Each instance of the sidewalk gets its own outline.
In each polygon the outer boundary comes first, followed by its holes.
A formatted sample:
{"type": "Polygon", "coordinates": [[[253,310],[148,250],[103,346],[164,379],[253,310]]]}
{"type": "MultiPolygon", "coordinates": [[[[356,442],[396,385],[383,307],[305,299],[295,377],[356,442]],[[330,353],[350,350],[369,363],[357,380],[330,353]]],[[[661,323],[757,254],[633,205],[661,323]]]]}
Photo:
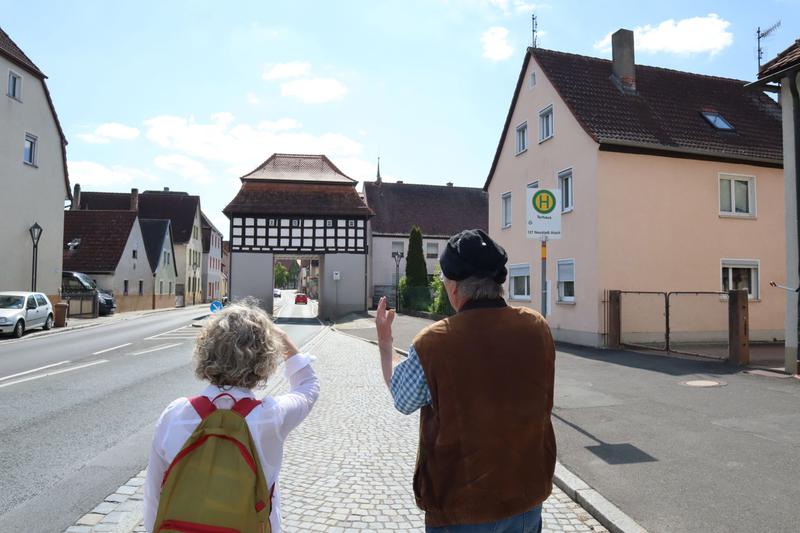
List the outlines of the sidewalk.
{"type": "MultiPolygon", "coordinates": [[[[419,532],[424,528],[422,514],[415,505],[411,484],[418,439],[418,415],[404,416],[393,409],[381,378],[377,348],[361,340],[333,331],[328,331],[314,341],[306,350],[318,356],[315,368],[323,384],[320,399],[308,419],[291,434],[286,444],[281,479],[283,530],[288,533],[317,531],[333,533],[368,531],[419,532]]],[[[70,533],[142,532],[141,478],[139,474],[66,531],[70,533]]],[[[544,506],[545,532],[608,532],[597,521],[558,488],[544,506]]],[[[287,389],[283,378],[271,382],[258,396],[287,389]]]]}

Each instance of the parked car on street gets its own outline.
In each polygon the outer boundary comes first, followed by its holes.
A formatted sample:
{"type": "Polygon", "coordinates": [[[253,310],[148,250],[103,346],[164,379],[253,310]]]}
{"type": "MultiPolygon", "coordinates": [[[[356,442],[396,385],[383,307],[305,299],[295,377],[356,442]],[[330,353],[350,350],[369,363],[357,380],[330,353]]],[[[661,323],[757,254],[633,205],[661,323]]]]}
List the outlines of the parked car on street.
{"type": "Polygon", "coordinates": [[[40,327],[45,330],[51,329],[54,321],[54,314],[53,307],[47,296],[41,293],[25,292],[0,292],[0,333],[11,333],[13,337],[18,338],[22,337],[26,330],[40,327]]]}
{"type": "Polygon", "coordinates": [[[116,304],[113,294],[109,291],[97,287],[93,280],[87,275],[80,272],[62,271],[62,295],[69,297],[70,293],[75,294],[79,294],[94,293],[97,298],[99,309],[99,315],[105,315],[112,314],[116,309],[116,304]]]}
{"type": "Polygon", "coordinates": [[[306,294],[302,293],[297,293],[295,297],[295,304],[308,304],[308,298],[306,294]]]}

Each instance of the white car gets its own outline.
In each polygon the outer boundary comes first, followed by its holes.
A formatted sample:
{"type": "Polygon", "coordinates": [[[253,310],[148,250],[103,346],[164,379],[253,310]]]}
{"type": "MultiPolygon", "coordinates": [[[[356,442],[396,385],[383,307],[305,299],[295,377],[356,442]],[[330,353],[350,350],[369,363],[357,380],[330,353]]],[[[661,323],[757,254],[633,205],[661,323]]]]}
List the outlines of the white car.
{"type": "Polygon", "coordinates": [[[25,331],[34,328],[40,327],[45,330],[51,329],[54,322],[54,314],[53,307],[47,296],[41,293],[27,292],[0,292],[0,333],[10,333],[17,338],[22,337],[25,331]]]}

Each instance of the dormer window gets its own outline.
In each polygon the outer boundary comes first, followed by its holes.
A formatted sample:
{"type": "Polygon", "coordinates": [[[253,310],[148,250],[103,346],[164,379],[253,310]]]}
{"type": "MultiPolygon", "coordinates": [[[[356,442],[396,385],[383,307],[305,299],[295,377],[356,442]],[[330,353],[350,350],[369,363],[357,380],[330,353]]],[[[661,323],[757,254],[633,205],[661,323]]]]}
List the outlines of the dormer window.
{"type": "Polygon", "coordinates": [[[733,131],[734,129],[732,125],[723,117],[719,113],[711,111],[702,111],[701,113],[706,120],[715,128],[719,130],[726,131],[733,131]]]}

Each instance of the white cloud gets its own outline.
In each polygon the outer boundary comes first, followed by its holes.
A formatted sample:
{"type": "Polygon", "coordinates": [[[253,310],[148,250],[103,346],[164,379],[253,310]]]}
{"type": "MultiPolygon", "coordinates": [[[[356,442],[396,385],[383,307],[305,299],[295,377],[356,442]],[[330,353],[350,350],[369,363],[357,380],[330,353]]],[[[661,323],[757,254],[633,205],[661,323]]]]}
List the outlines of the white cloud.
{"type": "MultiPolygon", "coordinates": [[[[731,23],[715,14],[711,13],[704,17],[696,17],[684,19],[677,21],[673,19],[666,20],[655,26],[651,25],[640,26],[634,29],[635,47],[637,52],[642,51],[654,53],[662,52],[686,55],[707,53],[713,56],[733,44],[733,35],[728,29],[731,23]]],[[[611,32],[595,43],[594,48],[608,54],[611,50],[611,32]]]]}
{"type": "Polygon", "coordinates": [[[311,63],[295,61],[291,62],[267,65],[262,75],[263,80],[273,80],[302,77],[311,73],[311,63]]]}
{"type": "Polygon", "coordinates": [[[252,92],[249,92],[246,94],[246,98],[249,104],[253,105],[257,105],[261,103],[260,99],[256,94],[252,92]]]}
{"type": "Polygon", "coordinates": [[[522,1],[515,1],[514,4],[515,11],[519,13],[532,13],[541,7],[539,5],[522,1]]]}
{"type": "Polygon", "coordinates": [[[208,183],[212,181],[207,168],[201,163],[196,160],[180,154],[173,154],[169,155],[163,155],[157,156],[154,160],[154,165],[163,170],[177,174],[184,178],[191,180],[197,183],[208,183]]]}
{"type": "Polygon", "coordinates": [[[131,140],[137,138],[140,134],[140,129],[119,123],[111,122],[99,125],[92,133],[82,134],[78,134],[78,137],[88,143],[95,144],[106,144],[111,142],[111,140],[131,140]]]}
{"type": "Polygon", "coordinates": [[[483,47],[483,56],[491,60],[496,61],[506,60],[513,55],[514,50],[508,41],[509,29],[499,26],[495,26],[490,28],[481,35],[481,40],[483,47]]]}
{"type": "Polygon", "coordinates": [[[224,164],[227,172],[232,175],[240,176],[254,168],[274,152],[297,153],[322,153],[334,158],[360,158],[364,147],[358,142],[340,133],[326,133],[318,135],[300,131],[301,125],[298,121],[288,118],[261,122],[255,125],[239,122],[229,113],[216,113],[210,122],[200,123],[192,117],[158,116],[145,121],[147,128],[145,137],[157,145],[173,152],[204,161],[224,164]]]}
{"type": "Polygon", "coordinates": [[[514,11],[521,13],[525,12],[530,13],[544,6],[540,4],[531,3],[524,0],[486,0],[489,5],[500,10],[507,15],[514,11]]]}
{"type": "Polygon", "coordinates": [[[71,183],[78,183],[84,186],[107,186],[122,185],[143,180],[150,182],[154,182],[159,181],[157,177],[143,170],[117,165],[108,166],[92,161],[68,161],[68,167],[71,183]]]}
{"type": "Polygon", "coordinates": [[[312,78],[308,79],[299,79],[281,83],[281,95],[291,97],[306,103],[324,103],[342,99],[347,94],[348,90],[346,86],[338,80],[331,78],[312,78]]]}

